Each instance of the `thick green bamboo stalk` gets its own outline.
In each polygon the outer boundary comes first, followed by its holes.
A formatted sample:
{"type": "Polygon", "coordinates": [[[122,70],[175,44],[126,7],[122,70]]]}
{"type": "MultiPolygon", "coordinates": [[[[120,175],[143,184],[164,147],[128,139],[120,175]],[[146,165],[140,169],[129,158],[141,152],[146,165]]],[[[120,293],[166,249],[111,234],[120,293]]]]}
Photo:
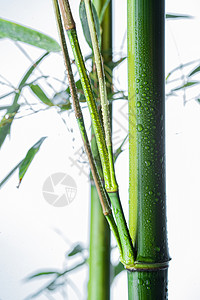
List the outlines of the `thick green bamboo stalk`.
{"type": "Polygon", "coordinates": [[[134,268],[139,270],[129,273],[129,299],[139,299],[143,300],[148,299],[161,300],[167,298],[166,285],[167,287],[167,271],[169,258],[167,240],[166,217],[165,164],[165,77],[164,70],[164,25],[165,19],[164,0],[128,0],[128,58],[129,90],[129,129],[130,151],[130,231],[134,245],[136,245],[136,260],[134,268]]]}
{"type": "MultiPolygon", "coordinates": [[[[91,190],[90,227],[90,242],[89,265],[89,271],[88,294],[88,300],[110,300],[110,232],[108,224],[105,218],[101,212],[101,208],[99,203],[98,195],[96,189],[91,180],[91,190]]],[[[102,51],[108,52],[112,52],[112,9],[110,4],[106,11],[102,26],[102,34],[101,38],[102,42],[102,51]]],[[[93,130],[92,129],[92,134],[91,147],[95,158],[97,157],[99,162],[100,160],[97,145],[93,130]]],[[[99,16],[105,0],[94,0],[93,2],[96,8],[98,16],[99,16]]],[[[104,58],[106,63],[112,59],[112,55],[104,58]]]]}

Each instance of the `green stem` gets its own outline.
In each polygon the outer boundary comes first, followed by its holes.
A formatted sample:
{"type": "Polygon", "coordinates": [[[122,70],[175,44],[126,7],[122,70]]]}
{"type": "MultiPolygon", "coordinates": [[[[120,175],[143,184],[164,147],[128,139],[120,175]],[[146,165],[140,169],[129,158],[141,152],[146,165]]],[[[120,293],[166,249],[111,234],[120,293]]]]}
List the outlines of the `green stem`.
{"type": "Polygon", "coordinates": [[[128,0],[128,54],[129,96],[129,130],[130,152],[130,233],[136,248],[136,261],[133,267],[133,272],[129,274],[129,300],[157,299],[162,300],[166,299],[167,271],[169,258],[167,240],[166,215],[165,167],[165,89],[164,54],[164,24],[165,20],[164,5],[164,0],[128,0]],[[148,281],[148,289],[145,282],[148,281]]]}
{"type": "Polygon", "coordinates": [[[67,72],[68,79],[75,112],[75,114],[86,152],[88,158],[95,184],[96,185],[99,197],[102,207],[104,215],[108,218],[112,225],[112,228],[115,229],[115,224],[112,224],[113,220],[112,216],[112,212],[109,203],[109,199],[106,192],[104,188],[97,169],[91,150],[87,134],[85,127],[82,113],[78,98],[77,96],[76,87],[71,67],[71,65],[64,33],[62,25],[62,21],[57,0],[53,0],[55,12],[61,44],[62,49],[67,72]]]}
{"type": "Polygon", "coordinates": [[[97,74],[99,83],[99,88],[101,104],[102,114],[103,118],[103,122],[105,134],[106,143],[108,151],[108,155],[110,171],[111,179],[111,190],[109,191],[113,192],[117,191],[118,187],[116,182],[114,168],[114,164],[112,150],[111,130],[110,121],[110,115],[108,102],[107,98],[107,94],[105,78],[102,58],[100,52],[97,35],[96,32],[95,24],[93,16],[91,4],[91,0],[84,0],[85,4],[86,11],[89,28],[91,37],[94,54],[95,62],[97,70],[97,74]]]}
{"type": "MultiPolygon", "coordinates": [[[[110,231],[108,223],[101,212],[101,208],[99,202],[98,195],[95,187],[91,181],[90,221],[90,239],[89,262],[89,270],[88,293],[88,300],[110,300],[110,231]]],[[[111,3],[106,11],[107,14],[103,21],[102,28],[102,34],[101,38],[102,42],[102,48],[109,52],[112,48],[112,18],[111,3]]],[[[100,160],[99,153],[94,132],[92,127],[91,134],[91,146],[92,152],[98,168],[99,174],[102,174],[102,180],[103,178],[103,174],[100,160]]],[[[96,8],[98,16],[100,14],[103,4],[104,0],[94,0],[93,2],[96,8]]],[[[112,56],[108,56],[110,57],[105,57],[106,61],[112,61],[112,56]]],[[[93,84],[95,86],[95,90],[97,90],[97,81],[95,80],[93,84]]],[[[95,76],[96,77],[95,69],[93,68],[95,76]]]]}
{"type": "Polygon", "coordinates": [[[104,138],[104,134],[97,109],[96,102],[95,102],[92,90],[91,85],[87,72],[83,58],[80,48],[74,22],[71,13],[69,5],[68,0],[59,0],[61,7],[61,12],[64,20],[65,28],[67,32],[74,56],[76,64],[79,74],[82,86],[88,106],[96,138],[100,156],[104,174],[105,185],[107,189],[110,189],[111,183],[110,172],[109,167],[108,152],[106,147],[106,143],[104,138]],[[68,22],[70,24],[74,23],[74,27],[69,29],[68,22]],[[70,17],[70,20],[64,18],[70,17]],[[60,3],[68,3],[65,5],[60,3]]]}
{"type": "Polygon", "coordinates": [[[167,269],[161,269],[163,270],[154,271],[132,272],[128,272],[128,299],[131,300],[162,300],[167,299],[168,295],[167,285],[168,283],[168,278],[167,269]]]}
{"type": "Polygon", "coordinates": [[[98,195],[95,186],[91,183],[91,196],[90,221],[90,244],[89,267],[88,298],[88,300],[110,300],[110,232],[108,224],[105,218],[101,212],[101,207],[99,203],[98,195]]]}

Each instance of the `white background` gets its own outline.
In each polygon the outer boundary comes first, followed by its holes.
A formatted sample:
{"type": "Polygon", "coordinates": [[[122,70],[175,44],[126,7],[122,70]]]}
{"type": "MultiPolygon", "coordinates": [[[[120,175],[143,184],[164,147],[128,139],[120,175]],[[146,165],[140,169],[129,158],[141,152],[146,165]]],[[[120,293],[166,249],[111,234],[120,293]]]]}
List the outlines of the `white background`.
{"type": "MultiPolygon", "coordinates": [[[[48,136],[25,176],[20,188],[16,188],[18,181],[17,172],[0,192],[0,300],[21,300],[38,289],[44,282],[39,280],[31,283],[26,283],[22,280],[35,271],[47,269],[61,269],[66,266],[65,253],[69,250],[70,246],[80,240],[84,246],[88,247],[89,209],[89,189],[88,180],[70,160],[78,157],[76,152],[80,149],[81,142],[77,128],[72,115],[63,114],[67,127],[54,108],[15,121],[11,131],[11,138],[6,140],[1,150],[0,159],[0,180],[25,156],[28,149],[43,136],[48,136]],[[44,199],[42,193],[42,186],[46,178],[56,172],[63,172],[69,174],[75,179],[77,186],[77,194],[75,200],[69,206],[62,208],[56,208],[49,205],[44,199]],[[68,131],[73,127],[74,132],[68,131]]],[[[166,103],[167,180],[168,229],[170,254],[172,258],[169,273],[169,300],[176,300],[200,299],[199,258],[200,245],[199,238],[199,189],[200,149],[199,135],[200,115],[200,104],[193,100],[184,105],[181,92],[178,97],[169,97],[166,103]]],[[[200,45],[198,36],[200,25],[200,18],[199,1],[167,0],[166,7],[166,13],[179,13],[193,15],[194,19],[184,20],[174,20],[166,22],[166,74],[174,68],[183,63],[200,58],[200,45]]],[[[58,40],[55,20],[51,1],[27,1],[21,0],[15,1],[9,0],[0,3],[1,17],[33,28],[50,35],[58,40]]],[[[4,39],[0,43],[1,50],[0,61],[0,73],[16,86],[31,63],[12,42],[4,39]]],[[[115,52],[119,54],[123,38],[126,32],[126,1],[115,0],[114,8],[115,12],[114,20],[115,32],[114,38],[115,52]]],[[[121,189],[122,201],[127,215],[128,183],[128,152],[124,151],[117,163],[117,176],[121,189]]],[[[64,71],[62,56],[58,54],[52,54],[42,65],[41,69],[44,73],[62,79],[64,71]]],[[[69,287],[68,291],[69,299],[86,299],[87,277],[87,268],[83,269],[70,277],[78,287],[81,294],[79,298],[69,287]]],[[[124,271],[114,282],[112,292],[112,299],[126,299],[126,275],[124,271]]],[[[127,89],[126,70],[126,62],[117,74],[117,84],[127,89]]],[[[44,52],[29,46],[23,46],[34,61],[44,52]]],[[[81,31],[78,15],[78,1],[73,1],[73,10],[78,32],[81,31]]],[[[188,90],[187,95],[188,99],[199,92],[197,88],[188,90]]],[[[80,37],[81,44],[85,54],[90,52],[82,37],[80,37]]],[[[32,100],[32,95],[28,91],[26,95],[28,100],[32,100]]],[[[54,299],[63,299],[58,293],[54,295],[54,299]]],[[[0,85],[2,95],[7,87],[0,85]]],[[[118,103],[115,108],[117,117],[119,109],[118,103]]],[[[121,129],[120,135],[125,136],[125,130],[121,129]]],[[[122,53],[126,53],[126,44],[124,44],[122,53]]],[[[47,299],[45,295],[37,299],[47,299]]],[[[57,89],[61,88],[58,83],[57,89]]]]}

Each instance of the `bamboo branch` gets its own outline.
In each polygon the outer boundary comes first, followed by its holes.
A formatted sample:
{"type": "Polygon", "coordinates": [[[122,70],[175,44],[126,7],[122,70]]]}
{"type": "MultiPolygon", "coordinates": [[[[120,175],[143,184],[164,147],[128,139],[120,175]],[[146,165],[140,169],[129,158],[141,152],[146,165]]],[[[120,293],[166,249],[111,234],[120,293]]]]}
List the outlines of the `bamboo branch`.
{"type": "Polygon", "coordinates": [[[106,144],[108,152],[109,159],[109,163],[111,178],[111,185],[112,183],[111,191],[114,192],[118,190],[117,182],[116,181],[114,169],[114,164],[112,150],[111,128],[110,123],[110,115],[108,102],[107,95],[105,78],[103,64],[102,57],[100,53],[99,45],[96,32],[95,24],[92,11],[91,2],[90,0],[84,0],[85,4],[86,11],[89,28],[91,37],[94,54],[95,62],[97,70],[97,74],[99,83],[99,87],[101,104],[103,120],[103,124],[105,133],[106,144]]]}
{"type": "Polygon", "coordinates": [[[82,113],[78,98],[77,96],[76,87],[71,67],[71,65],[64,33],[62,23],[60,12],[57,0],[53,0],[56,18],[58,26],[59,34],[61,42],[62,52],[63,50],[64,61],[66,66],[68,79],[74,108],[77,121],[82,138],[84,145],[86,153],[87,154],[91,170],[97,190],[104,214],[107,219],[111,229],[116,239],[120,251],[121,253],[121,245],[118,232],[112,213],[109,203],[109,199],[107,194],[104,188],[97,169],[91,150],[87,134],[85,127],[82,113]]]}
{"type": "Polygon", "coordinates": [[[111,184],[110,171],[109,166],[108,153],[104,137],[104,133],[100,119],[97,109],[96,102],[95,102],[92,90],[91,85],[87,72],[79,44],[75,26],[69,5],[68,0],[59,0],[62,15],[69,39],[72,49],[79,74],[82,86],[88,106],[94,131],[96,137],[97,143],[102,165],[103,170],[106,189],[110,190],[111,184]],[[69,24],[74,24],[72,28],[69,28],[69,24]]]}

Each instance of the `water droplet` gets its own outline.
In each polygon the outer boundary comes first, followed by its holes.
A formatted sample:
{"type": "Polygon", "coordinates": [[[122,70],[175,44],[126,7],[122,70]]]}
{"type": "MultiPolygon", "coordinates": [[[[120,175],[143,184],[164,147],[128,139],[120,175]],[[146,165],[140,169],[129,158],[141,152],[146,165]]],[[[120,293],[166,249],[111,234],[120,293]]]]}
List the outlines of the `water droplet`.
{"type": "Polygon", "coordinates": [[[115,209],[115,213],[118,214],[119,213],[119,209],[115,209]]]}
{"type": "Polygon", "coordinates": [[[142,124],[138,124],[137,127],[137,129],[140,133],[144,128],[142,124]]]}
{"type": "Polygon", "coordinates": [[[147,167],[151,165],[151,161],[145,161],[145,164],[147,167]]]}
{"type": "Polygon", "coordinates": [[[136,79],[136,82],[139,83],[140,81],[140,79],[136,79]]]}
{"type": "Polygon", "coordinates": [[[140,107],[141,106],[141,102],[139,100],[137,103],[137,107],[140,107]]]}
{"type": "Polygon", "coordinates": [[[146,93],[143,93],[142,96],[145,97],[146,97],[146,93]]]}
{"type": "Polygon", "coordinates": [[[139,89],[137,87],[136,89],[136,94],[140,93],[139,92],[139,89]]]}
{"type": "Polygon", "coordinates": [[[150,285],[150,279],[149,281],[147,278],[146,283],[147,286],[150,285]]]}

